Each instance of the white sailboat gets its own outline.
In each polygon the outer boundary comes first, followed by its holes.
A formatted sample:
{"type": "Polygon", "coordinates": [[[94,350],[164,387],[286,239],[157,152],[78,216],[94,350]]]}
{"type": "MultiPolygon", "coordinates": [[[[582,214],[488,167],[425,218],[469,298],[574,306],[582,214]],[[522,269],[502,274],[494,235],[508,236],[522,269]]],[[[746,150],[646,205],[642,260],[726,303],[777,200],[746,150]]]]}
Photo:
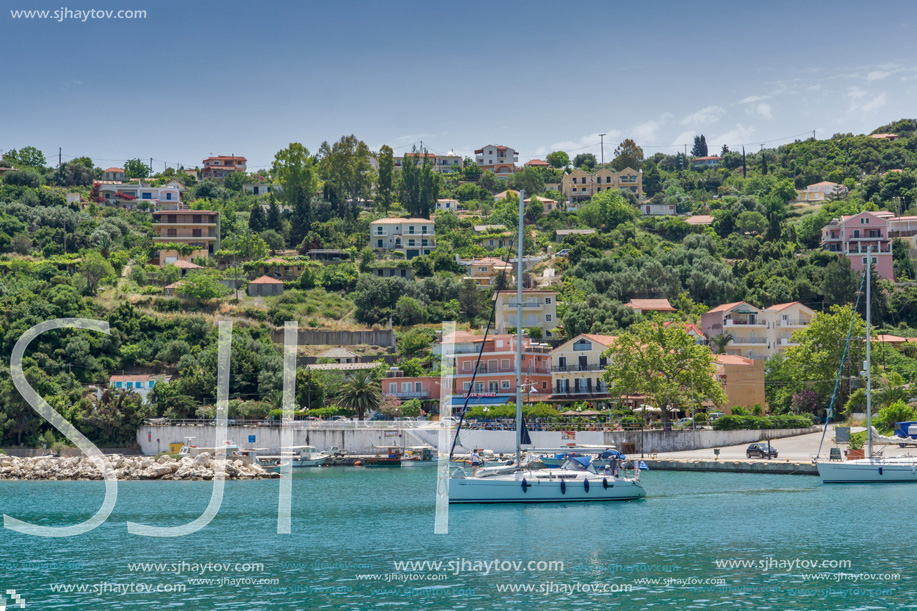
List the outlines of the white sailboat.
{"type": "MultiPolygon", "coordinates": [[[[863,374],[866,378],[867,436],[865,458],[849,460],[841,462],[816,460],[817,469],[824,483],[877,483],[900,482],[917,482],[917,457],[906,456],[888,457],[876,456],[873,451],[873,440],[877,437],[872,426],[871,395],[871,280],[872,258],[870,246],[867,255],[868,264],[865,269],[866,297],[866,360],[863,374]]],[[[878,438],[879,443],[888,443],[886,439],[878,438]]]]}
{"type": "Polygon", "coordinates": [[[469,476],[461,466],[454,470],[448,482],[449,503],[528,503],[632,500],[645,497],[646,493],[639,479],[639,469],[636,464],[631,478],[620,475],[598,473],[589,457],[578,457],[568,460],[559,468],[546,468],[539,462],[522,463],[522,451],[524,426],[522,414],[522,284],[524,191],[519,192],[518,256],[516,317],[517,333],[515,362],[516,382],[516,459],[514,464],[476,470],[469,476]]]}

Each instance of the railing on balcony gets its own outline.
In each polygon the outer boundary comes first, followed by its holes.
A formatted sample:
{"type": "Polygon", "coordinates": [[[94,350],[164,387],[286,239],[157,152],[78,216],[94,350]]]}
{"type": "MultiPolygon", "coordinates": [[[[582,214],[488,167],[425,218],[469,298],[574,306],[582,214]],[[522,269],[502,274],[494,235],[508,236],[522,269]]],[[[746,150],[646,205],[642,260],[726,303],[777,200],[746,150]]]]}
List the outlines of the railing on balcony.
{"type": "Polygon", "coordinates": [[[430,391],[412,392],[404,392],[398,391],[394,392],[386,393],[396,397],[400,399],[423,398],[430,398],[430,391]]]}
{"type": "Polygon", "coordinates": [[[767,344],[767,338],[753,337],[740,337],[734,339],[729,345],[736,344],[734,345],[745,344],[767,344]]]}
{"type": "Polygon", "coordinates": [[[569,387],[571,388],[564,387],[555,389],[555,394],[562,395],[594,395],[607,394],[608,390],[607,386],[603,385],[587,387],[569,387]]]}
{"type": "MultiPolygon", "coordinates": [[[[538,308],[543,306],[543,303],[533,302],[524,302],[521,304],[523,308],[538,308]]],[[[508,302],[503,306],[506,308],[516,308],[519,302],[508,302]]]]}
{"type": "MultiPolygon", "coordinates": [[[[515,366],[510,366],[503,367],[501,366],[489,367],[485,365],[480,365],[478,368],[478,374],[511,373],[515,373],[515,366]]],[[[540,374],[548,375],[551,371],[547,367],[537,367],[535,368],[524,366],[523,367],[523,373],[540,374]]],[[[456,375],[471,375],[473,372],[473,368],[471,369],[463,369],[462,372],[456,375]]]]}
{"type": "Polygon", "coordinates": [[[575,365],[559,366],[552,367],[551,371],[554,373],[588,371],[597,371],[604,370],[605,366],[597,364],[582,365],[574,364],[575,365]]]}
{"type": "Polygon", "coordinates": [[[778,326],[805,326],[809,324],[811,320],[801,319],[783,319],[778,322],[778,326]]]}
{"type": "Polygon", "coordinates": [[[725,320],[726,326],[765,326],[765,322],[761,320],[753,319],[733,319],[729,318],[725,320]]]}

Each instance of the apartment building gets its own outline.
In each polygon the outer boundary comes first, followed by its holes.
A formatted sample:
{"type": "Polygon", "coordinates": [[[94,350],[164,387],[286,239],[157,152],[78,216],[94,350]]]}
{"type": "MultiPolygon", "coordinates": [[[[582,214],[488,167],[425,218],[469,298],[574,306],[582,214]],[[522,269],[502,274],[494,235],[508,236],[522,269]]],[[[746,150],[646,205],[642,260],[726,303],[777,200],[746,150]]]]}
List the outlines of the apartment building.
{"type": "Polygon", "coordinates": [[[580,334],[555,348],[551,354],[552,400],[560,400],[609,399],[608,388],[601,376],[608,364],[608,359],[602,355],[615,341],[615,336],[592,334],[580,334]]]}
{"type": "Polygon", "coordinates": [[[606,168],[602,168],[593,173],[588,172],[582,169],[577,169],[564,174],[562,182],[562,191],[568,201],[579,201],[587,199],[602,191],[612,189],[627,189],[636,194],[639,200],[643,198],[642,183],[642,172],[626,168],[617,173],[606,168]]]}
{"type": "Polygon", "coordinates": [[[508,248],[513,245],[514,232],[501,225],[474,225],[474,229],[479,245],[489,251],[492,251],[498,248],[508,248]]]}
{"type": "Polygon", "coordinates": [[[402,370],[397,367],[391,367],[386,372],[385,376],[381,381],[382,390],[383,394],[392,395],[403,401],[414,399],[418,399],[425,402],[440,399],[440,376],[406,376],[402,370]]]}
{"type": "Polygon", "coordinates": [[[798,302],[778,304],[763,310],[745,302],[736,302],[716,307],[701,316],[701,326],[703,334],[709,339],[722,334],[731,334],[733,339],[725,346],[725,353],[755,360],[765,360],[793,345],[791,337],[794,332],[808,326],[815,314],[813,310],[798,302]]]}
{"type": "Polygon", "coordinates": [[[499,145],[488,145],[475,151],[475,163],[484,171],[491,170],[499,177],[506,177],[515,173],[516,169],[515,163],[519,161],[518,152],[510,147],[499,145]]]}
{"type": "Polygon", "coordinates": [[[247,159],[243,157],[231,155],[232,156],[219,156],[209,157],[203,160],[200,172],[202,180],[214,180],[221,183],[228,175],[234,172],[245,172],[247,159]]]}
{"type": "MultiPolygon", "coordinates": [[[[452,398],[453,408],[460,409],[467,398],[470,404],[487,405],[500,405],[515,400],[516,386],[516,376],[515,361],[517,336],[504,334],[488,335],[485,342],[483,335],[473,335],[465,331],[458,331],[445,338],[444,342],[454,342],[455,373],[453,377],[452,398]],[[478,353],[482,352],[479,365],[478,353]]],[[[551,347],[546,344],[535,343],[529,337],[522,337],[522,364],[523,400],[536,402],[549,395],[551,382],[550,357],[551,347]]]]}
{"type": "MultiPolygon", "coordinates": [[[[150,393],[157,384],[167,383],[172,380],[172,376],[163,374],[121,374],[110,376],[108,388],[118,391],[131,391],[139,395],[143,400],[147,401],[150,393]]],[[[101,398],[102,390],[100,387],[97,391],[97,398],[101,398]]]]}
{"type": "Polygon", "coordinates": [[[729,354],[719,354],[714,361],[715,369],[714,377],[722,386],[727,398],[726,404],[722,406],[729,414],[732,407],[739,406],[750,408],[757,404],[766,407],[765,388],[765,364],[763,360],[746,358],[729,354]]]}
{"type": "MultiPolygon", "coordinates": [[[[183,208],[175,210],[159,210],[153,211],[153,228],[157,234],[153,239],[154,244],[176,243],[199,247],[191,256],[211,256],[219,249],[220,241],[220,215],[219,211],[193,210],[183,208]]],[[[159,250],[159,264],[164,265],[174,262],[180,258],[188,259],[175,250],[159,250]]]]}
{"type": "Polygon", "coordinates": [[[383,251],[400,250],[404,252],[407,259],[430,254],[435,250],[435,225],[432,220],[420,218],[386,218],[370,222],[370,238],[369,247],[383,251]]]}
{"type": "Polygon", "coordinates": [[[273,193],[279,193],[282,191],[282,187],[278,184],[264,183],[246,183],[242,185],[245,193],[260,197],[273,193]]]}
{"type": "Polygon", "coordinates": [[[834,219],[822,229],[821,245],[823,249],[846,257],[850,260],[852,269],[862,272],[868,265],[867,254],[871,254],[873,264],[880,277],[892,281],[894,276],[892,249],[888,234],[888,219],[870,212],[863,212],[855,215],[843,216],[834,219]]]}
{"type": "MultiPolygon", "coordinates": [[[[537,328],[541,329],[544,337],[552,337],[552,331],[558,327],[557,310],[557,293],[549,290],[527,289],[523,291],[522,304],[522,317],[521,326],[526,329],[537,328]]],[[[511,290],[498,293],[496,297],[496,325],[498,333],[506,333],[508,329],[519,327],[517,316],[517,292],[511,290]]]]}

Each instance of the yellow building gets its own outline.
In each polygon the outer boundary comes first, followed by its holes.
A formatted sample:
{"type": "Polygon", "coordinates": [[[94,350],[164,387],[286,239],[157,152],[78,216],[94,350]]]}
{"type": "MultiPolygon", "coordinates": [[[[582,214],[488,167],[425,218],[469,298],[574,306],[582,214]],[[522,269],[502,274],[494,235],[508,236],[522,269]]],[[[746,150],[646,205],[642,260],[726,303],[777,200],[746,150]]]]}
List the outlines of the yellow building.
{"type": "Polygon", "coordinates": [[[756,404],[766,407],[764,376],[765,363],[761,360],[756,360],[728,354],[719,354],[715,359],[716,371],[715,376],[718,382],[722,385],[727,397],[727,408],[738,406],[751,408],[756,404]]]}
{"type": "Polygon", "coordinates": [[[568,398],[572,400],[608,399],[607,387],[601,376],[608,363],[602,355],[616,338],[608,335],[581,334],[556,347],[551,354],[552,399],[564,400],[568,398]]]}
{"type": "Polygon", "coordinates": [[[588,199],[599,192],[611,189],[627,189],[634,193],[641,200],[643,196],[642,185],[642,172],[627,168],[617,172],[602,168],[593,173],[580,169],[564,174],[562,185],[563,193],[568,201],[578,201],[588,199]]]}
{"type": "Polygon", "coordinates": [[[515,281],[513,273],[513,266],[500,259],[492,257],[484,257],[486,258],[471,261],[468,265],[468,274],[462,280],[471,280],[480,287],[486,287],[495,286],[502,273],[503,277],[504,287],[512,287],[515,281]]]}
{"type": "MultiPolygon", "coordinates": [[[[522,309],[522,328],[529,329],[534,327],[541,329],[544,337],[552,337],[552,331],[558,327],[557,312],[557,293],[553,291],[532,289],[523,290],[522,309]]],[[[497,333],[501,334],[509,332],[507,330],[519,326],[517,319],[517,293],[514,289],[499,292],[496,298],[496,319],[497,333]]]]}

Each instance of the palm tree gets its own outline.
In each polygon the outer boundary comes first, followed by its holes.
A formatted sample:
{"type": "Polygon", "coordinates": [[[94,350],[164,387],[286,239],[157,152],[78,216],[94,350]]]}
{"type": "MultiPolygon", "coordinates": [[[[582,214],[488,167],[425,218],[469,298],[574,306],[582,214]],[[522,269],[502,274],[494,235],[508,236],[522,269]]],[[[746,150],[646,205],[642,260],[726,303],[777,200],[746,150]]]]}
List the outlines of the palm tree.
{"type": "Polygon", "coordinates": [[[876,401],[880,407],[886,407],[898,401],[906,402],[908,398],[908,393],[905,387],[893,385],[891,381],[887,381],[876,393],[876,401]]]}
{"type": "Polygon", "coordinates": [[[722,354],[729,343],[735,339],[734,334],[727,332],[717,335],[712,337],[711,340],[717,348],[717,354],[722,354]]]}
{"type": "Polygon", "coordinates": [[[381,382],[370,371],[361,371],[353,374],[340,386],[339,402],[342,407],[356,412],[359,419],[362,419],[368,410],[376,410],[381,406],[382,400],[381,382]]]}

